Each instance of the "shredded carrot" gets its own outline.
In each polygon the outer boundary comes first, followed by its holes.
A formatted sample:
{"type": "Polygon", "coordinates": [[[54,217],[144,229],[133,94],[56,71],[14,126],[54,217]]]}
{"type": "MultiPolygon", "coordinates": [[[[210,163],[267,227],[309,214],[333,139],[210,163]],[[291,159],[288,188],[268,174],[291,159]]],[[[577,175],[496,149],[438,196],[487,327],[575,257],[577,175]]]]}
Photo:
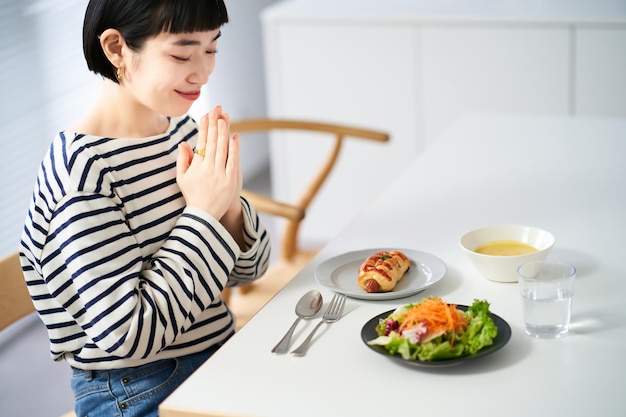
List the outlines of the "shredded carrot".
{"type": "Polygon", "coordinates": [[[442,334],[448,332],[452,333],[451,340],[453,344],[456,330],[466,327],[468,322],[463,313],[457,309],[455,304],[447,304],[439,298],[427,298],[407,311],[404,316],[399,329],[401,333],[404,329],[409,329],[423,323],[427,330],[426,337],[436,334],[442,334]]]}

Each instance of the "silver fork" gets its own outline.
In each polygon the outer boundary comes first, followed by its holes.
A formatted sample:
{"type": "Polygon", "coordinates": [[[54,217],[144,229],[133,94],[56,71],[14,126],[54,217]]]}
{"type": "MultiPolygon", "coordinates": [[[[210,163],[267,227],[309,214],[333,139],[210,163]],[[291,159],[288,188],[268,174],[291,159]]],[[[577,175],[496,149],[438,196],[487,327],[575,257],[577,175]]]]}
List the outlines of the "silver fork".
{"type": "Polygon", "coordinates": [[[342,294],[335,294],[331,301],[322,318],[308,336],[299,347],[289,353],[295,356],[304,356],[309,347],[314,336],[319,327],[324,323],[330,323],[338,321],[341,317],[345,306],[346,296],[342,294]]]}

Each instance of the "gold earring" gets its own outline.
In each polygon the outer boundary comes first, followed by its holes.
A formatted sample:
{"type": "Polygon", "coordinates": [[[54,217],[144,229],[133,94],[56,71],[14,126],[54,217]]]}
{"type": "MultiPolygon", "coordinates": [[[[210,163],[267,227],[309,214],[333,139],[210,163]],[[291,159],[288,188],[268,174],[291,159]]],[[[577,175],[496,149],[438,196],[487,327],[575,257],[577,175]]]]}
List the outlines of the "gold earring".
{"type": "Polygon", "coordinates": [[[123,71],[121,67],[120,68],[116,68],[116,76],[118,80],[121,80],[123,77],[123,71]]]}

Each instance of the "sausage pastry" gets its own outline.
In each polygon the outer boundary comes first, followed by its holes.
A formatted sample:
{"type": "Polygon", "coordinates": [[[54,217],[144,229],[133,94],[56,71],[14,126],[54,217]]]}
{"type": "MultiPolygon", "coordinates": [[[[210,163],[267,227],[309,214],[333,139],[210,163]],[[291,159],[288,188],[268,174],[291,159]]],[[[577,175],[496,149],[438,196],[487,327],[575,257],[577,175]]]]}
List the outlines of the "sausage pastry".
{"type": "Polygon", "coordinates": [[[369,293],[387,292],[391,291],[402,278],[410,265],[410,261],[405,254],[397,250],[388,251],[384,250],[375,253],[367,258],[361,265],[359,269],[358,280],[359,286],[369,293]]]}

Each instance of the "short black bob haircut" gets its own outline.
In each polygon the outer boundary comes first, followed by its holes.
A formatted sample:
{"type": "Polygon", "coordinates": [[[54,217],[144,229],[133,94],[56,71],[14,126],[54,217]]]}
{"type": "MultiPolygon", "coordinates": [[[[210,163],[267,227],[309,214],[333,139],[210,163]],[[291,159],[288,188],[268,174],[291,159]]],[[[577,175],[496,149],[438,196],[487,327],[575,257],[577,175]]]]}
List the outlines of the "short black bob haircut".
{"type": "Polygon", "coordinates": [[[132,50],[139,51],[144,45],[147,39],[154,37],[163,32],[174,33],[188,33],[198,31],[209,31],[217,29],[228,22],[227,11],[223,0],[90,0],[86,10],[83,28],[83,49],[87,64],[90,70],[117,83],[116,70],[104,53],[100,44],[99,35],[109,28],[116,29],[122,34],[127,44],[132,50]]]}

